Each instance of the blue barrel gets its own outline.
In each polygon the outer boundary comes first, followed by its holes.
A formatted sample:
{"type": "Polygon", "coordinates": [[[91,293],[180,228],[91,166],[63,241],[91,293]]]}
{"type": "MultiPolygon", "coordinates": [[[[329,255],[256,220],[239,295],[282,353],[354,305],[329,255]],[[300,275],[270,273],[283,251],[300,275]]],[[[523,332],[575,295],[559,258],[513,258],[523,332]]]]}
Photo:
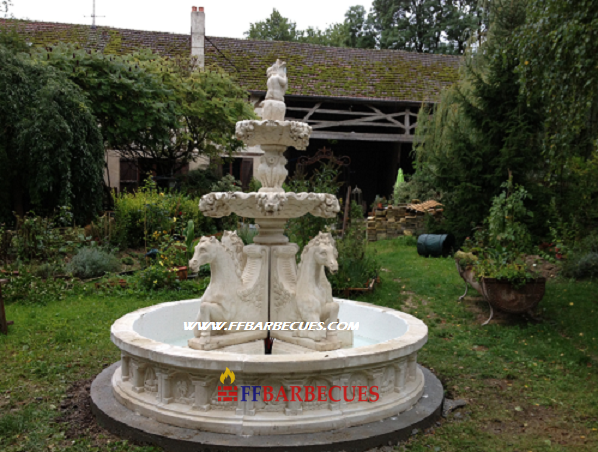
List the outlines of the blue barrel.
{"type": "Polygon", "coordinates": [[[454,236],[451,234],[436,235],[430,234],[424,234],[419,236],[417,243],[417,250],[419,255],[426,257],[433,257],[448,256],[454,247],[455,241],[454,236]]]}

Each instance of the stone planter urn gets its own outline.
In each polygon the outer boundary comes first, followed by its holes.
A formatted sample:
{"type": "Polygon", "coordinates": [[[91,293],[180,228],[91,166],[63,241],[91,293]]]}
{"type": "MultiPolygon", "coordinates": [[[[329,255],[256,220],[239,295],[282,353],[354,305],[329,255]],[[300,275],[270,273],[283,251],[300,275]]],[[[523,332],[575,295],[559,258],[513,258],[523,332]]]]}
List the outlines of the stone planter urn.
{"type": "Polygon", "coordinates": [[[482,289],[484,297],[492,307],[498,310],[509,313],[518,314],[526,313],[531,314],[533,310],[543,298],[545,292],[546,278],[540,277],[525,283],[519,287],[515,286],[508,281],[494,278],[482,278],[482,289]]]}
{"type": "Polygon", "coordinates": [[[481,325],[487,325],[493,316],[494,309],[508,313],[519,314],[527,314],[534,319],[533,310],[543,298],[545,291],[546,278],[540,277],[533,280],[529,281],[522,286],[515,286],[507,280],[502,280],[494,278],[483,278],[479,281],[471,264],[464,268],[459,265],[458,258],[455,261],[459,274],[466,284],[466,289],[464,294],[458,298],[462,300],[466,295],[470,285],[483,296],[490,306],[490,317],[481,325]]]}

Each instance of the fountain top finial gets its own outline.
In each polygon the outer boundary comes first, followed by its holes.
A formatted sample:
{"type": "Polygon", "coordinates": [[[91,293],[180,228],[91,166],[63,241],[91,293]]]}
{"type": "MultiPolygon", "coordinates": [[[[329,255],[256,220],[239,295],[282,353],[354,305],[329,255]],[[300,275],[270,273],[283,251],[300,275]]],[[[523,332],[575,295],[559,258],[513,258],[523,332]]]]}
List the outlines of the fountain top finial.
{"type": "Polygon", "coordinates": [[[268,90],[265,99],[268,100],[274,100],[284,102],[284,98],[288,85],[286,70],[286,63],[278,59],[273,65],[267,69],[267,75],[268,79],[267,84],[268,90]]]}

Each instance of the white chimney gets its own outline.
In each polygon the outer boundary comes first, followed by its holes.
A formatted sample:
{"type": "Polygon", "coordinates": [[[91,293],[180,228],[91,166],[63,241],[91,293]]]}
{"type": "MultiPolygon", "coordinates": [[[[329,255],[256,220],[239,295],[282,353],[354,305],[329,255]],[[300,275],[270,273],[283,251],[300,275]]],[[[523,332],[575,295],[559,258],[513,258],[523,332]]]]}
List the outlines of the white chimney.
{"type": "Polygon", "coordinates": [[[191,56],[196,58],[198,66],[202,71],[205,67],[205,13],[203,7],[192,7],[191,20],[191,43],[192,47],[191,52],[191,56]]]}

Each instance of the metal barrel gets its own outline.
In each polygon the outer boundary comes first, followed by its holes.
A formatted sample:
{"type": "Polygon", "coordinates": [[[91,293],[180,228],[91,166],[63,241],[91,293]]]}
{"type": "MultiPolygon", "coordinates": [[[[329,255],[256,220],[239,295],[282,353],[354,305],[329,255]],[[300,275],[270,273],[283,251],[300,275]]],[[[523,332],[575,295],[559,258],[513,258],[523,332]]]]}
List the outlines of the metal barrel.
{"type": "Polygon", "coordinates": [[[449,255],[455,243],[454,238],[451,234],[433,235],[435,234],[423,234],[418,237],[417,246],[417,250],[419,255],[426,257],[432,256],[433,257],[445,256],[449,255]]]}

